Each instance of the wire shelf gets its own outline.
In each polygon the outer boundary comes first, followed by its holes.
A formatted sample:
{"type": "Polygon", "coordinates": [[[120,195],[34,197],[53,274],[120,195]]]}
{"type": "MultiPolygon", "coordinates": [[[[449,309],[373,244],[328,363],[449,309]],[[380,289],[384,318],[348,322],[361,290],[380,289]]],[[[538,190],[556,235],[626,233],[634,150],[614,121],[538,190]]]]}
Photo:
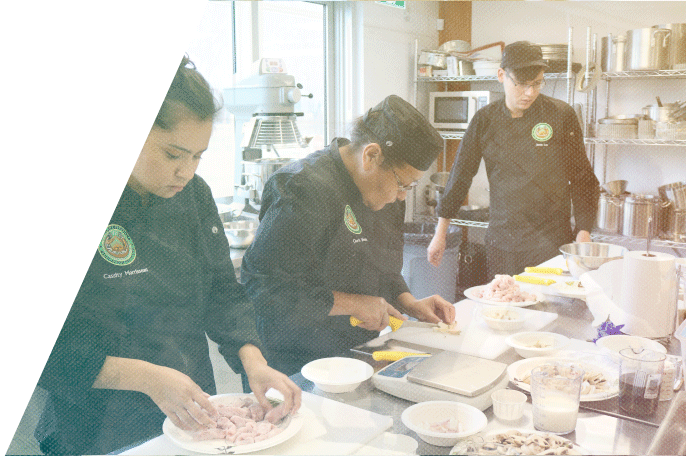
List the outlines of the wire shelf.
{"type": "Polygon", "coordinates": [[[445,139],[460,139],[464,136],[465,132],[463,131],[438,131],[439,134],[445,139]]]}
{"type": "MultiPolygon", "coordinates": [[[[458,219],[451,219],[450,222],[451,225],[470,227],[487,228],[488,226],[488,222],[482,222],[466,220],[458,219]]],[[[438,217],[425,215],[416,215],[413,220],[420,223],[438,223],[438,217]]]]}
{"type": "Polygon", "coordinates": [[[678,69],[676,70],[639,70],[616,72],[609,72],[601,74],[601,78],[606,80],[618,78],[617,79],[623,78],[625,79],[634,78],[681,78],[686,77],[686,69],[678,69]]]}
{"type": "MultiPolygon", "coordinates": [[[[467,76],[445,77],[447,76],[431,77],[425,77],[417,78],[417,82],[457,82],[461,81],[465,82],[474,81],[498,81],[497,76],[487,76],[467,75],[467,76]]],[[[567,73],[544,73],[544,79],[560,79],[573,78],[574,74],[568,76],[567,73]]]]}
{"type": "Polygon", "coordinates": [[[634,139],[612,138],[596,138],[591,137],[583,139],[586,144],[598,144],[621,145],[639,145],[662,146],[686,146],[686,140],[649,139],[634,139]]]}
{"type": "MultiPolygon", "coordinates": [[[[647,241],[646,239],[636,238],[626,236],[597,233],[595,232],[590,234],[593,241],[612,242],[618,242],[645,247],[647,241]]],[[[678,242],[659,239],[651,239],[650,244],[656,247],[664,247],[682,250],[686,251],[686,243],[682,242],[678,242]]]]}

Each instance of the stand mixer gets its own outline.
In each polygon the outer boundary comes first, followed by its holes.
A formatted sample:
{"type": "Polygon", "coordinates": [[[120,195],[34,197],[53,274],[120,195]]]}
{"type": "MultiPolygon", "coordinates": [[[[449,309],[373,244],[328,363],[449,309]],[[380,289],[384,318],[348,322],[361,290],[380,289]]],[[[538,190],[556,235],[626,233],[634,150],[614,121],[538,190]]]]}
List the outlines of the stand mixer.
{"type": "Polygon", "coordinates": [[[258,213],[264,185],[269,176],[279,168],[294,160],[290,158],[282,158],[278,152],[283,148],[306,148],[310,140],[302,138],[296,124],[296,118],[304,113],[295,113],[295,106],[303,96],[313,98],[312,94],[303,95],[300,90],[302,85],[296,84],[293,76],[287,74],[283,60],[274,58],[263,58],[253,63],[251,75],[233,87],[224,90],[224,104],[235,117],[235,135],[234,182],[235,192],[231,206],[231,211],[234,217],[252,214],[253,218],[258,213]]]}

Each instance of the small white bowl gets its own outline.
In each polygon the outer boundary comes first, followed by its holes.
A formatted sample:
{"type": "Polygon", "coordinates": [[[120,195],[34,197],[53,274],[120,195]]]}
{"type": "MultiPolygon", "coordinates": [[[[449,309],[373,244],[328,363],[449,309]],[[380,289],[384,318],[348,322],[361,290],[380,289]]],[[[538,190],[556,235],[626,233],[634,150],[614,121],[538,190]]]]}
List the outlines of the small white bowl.
{"type": "Polygon", "coordinates": [[[491,329],[503,331],[511,331],[519,329],[523,326],[525,320],[524,319],[520,312],[515,309],[504,306],[484,306],[481,311],[481,316],[491,329]]]}
{"type": "Polygon", "coordinates": [[[485,414],[475,407],[460,402],[448,401],[428,401],[415,404],[405,409],[401,415],[401,420],[405,426],[416,433],[421,439],[430,444],[440,446],[453,446],[462,438],[478,433],[486,427],[487,421],[485,414]],[[451,419],[456,420],[462,430],[453,433],[432,431],[430,425],[451,419]]]}
{"type": "Polygon", "coordinates": [[[493,392],[491,396],[493,405],[493,412],[497,418],[510,421],[517,420],[523,416],[523,411],[524,405],[527,401],[527,396],[523,393],[519,391],[508,389],[501,389],[493,392]]]}
{"type": "Polygon", "coordinates": [[[609,354],[614,362],[619,363],[619,351],[625,348],[633,348],[637,350],[644,349],[648,349],[662,353],[666,353],[666,348],[656,341],[641,337],[628,335],[612,335],[599,338],[596,342],[596,345],[609,354]]]}
{"type": "Polygon", "coordinates": [[[358,387],[362,382],[370,378],[373,374],[373,369],[371,365],[357,359],[341,357],[334,357],[315,360],[302,367],[301,372],[306,379],[313,382],[319,389],[325,392],[336,393],[343,393],[352,391],[358,387]]]}
{"type": "Polygon", "coordinates": [[[570,341],[567,337],[556,333],[546,332],[521,332],[509,336],[505,341],[508,345],[514,348],[519,355],[525,358],[540,356],[548,356],[568,345],[570,341]],[[545,345],[543,347],[535,345],[545,345]]]}

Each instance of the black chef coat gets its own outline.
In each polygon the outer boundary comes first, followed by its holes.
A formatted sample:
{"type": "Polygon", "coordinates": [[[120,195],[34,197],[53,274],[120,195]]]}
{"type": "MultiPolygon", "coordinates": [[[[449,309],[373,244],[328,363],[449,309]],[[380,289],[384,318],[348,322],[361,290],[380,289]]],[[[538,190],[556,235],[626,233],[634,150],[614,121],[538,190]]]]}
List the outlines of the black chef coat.
{"type": "Polygon", "coordinates": [[[107,356],[138,359],[175,369],[189,376],[207,393],[215,394],[215,385],[206,336],[219,344],[219,349],[235,372],[244,371],[236,352],[246,343],[259,345],[254,323],[254,311],[235,275],[228,242],[209,188],[200,177],[195,176],[180,193],[168,199],[153,196],[151,205],[143,206],[139,195],[127,185],[117,206],[39,381],[39,385],[49,392],[48,415],[44,416],[36,432],[39,441],[48,440],[53,451],[77,454],[104,454],[140,440],[160,434],[165,416],[148,396],[138,392],[90,388],[107,356]]]}
{"type": "Polygon", "coordinates": [[[387,205],[379,211],[373,211],[364,205],[361,194],[341,160],[338,148],[350,143],[347,139],[334,139],[330,146],[278,170],[270,178],[264,188],[259,227],[254,240],[243,258],[241,277],[258,315],[258,329],[269,363],[274,367],[290,375],[299,371],[304,364],[317,358],[348,355],[351,347],[377,337],[378,333],[349,325],[349,316],[327,316],[333,305],[333,291],[383,297],[392,305],[400,294],[409,291],[401,275],[403,243],[404,202],[398,201],[387,205]]]}
{"type": "Polygon", "coordinates": [[[595,222],[599,192],[599,183],[586,156],[581,129],[574,110],[564,102],[541,94],[520,118],[513,118],[503,99],[489,104],[476,113],[461,142],[442,198],[437,205],[438,217],[455,218],[483,158],[488,176],[490,195],[490,219],[486,237],[487,243],[505,251],[522,251],[540,248],[543,244],[555,247],[574,241],[571,225],[572,205],[574,210],[575,230],[591,231],[595,222]]]}

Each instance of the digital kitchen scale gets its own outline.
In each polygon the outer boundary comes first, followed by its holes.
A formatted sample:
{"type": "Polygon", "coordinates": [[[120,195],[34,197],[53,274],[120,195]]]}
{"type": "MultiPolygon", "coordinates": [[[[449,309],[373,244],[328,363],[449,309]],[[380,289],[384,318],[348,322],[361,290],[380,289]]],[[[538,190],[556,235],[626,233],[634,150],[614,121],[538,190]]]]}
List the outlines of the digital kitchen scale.
{"type": "Polygon", "coordinates": [[[372,375],[372,383],[378,389],[394,396],[414,402],[434,400],[448,400],[461,402],[475,407],[482,411],[492,405],[491,393],[497,389],[505,388],[509,381],[506,371],[507,364],[450,351],[444,351],[431,356],[409,356],[396,361],[372,375]]]}

